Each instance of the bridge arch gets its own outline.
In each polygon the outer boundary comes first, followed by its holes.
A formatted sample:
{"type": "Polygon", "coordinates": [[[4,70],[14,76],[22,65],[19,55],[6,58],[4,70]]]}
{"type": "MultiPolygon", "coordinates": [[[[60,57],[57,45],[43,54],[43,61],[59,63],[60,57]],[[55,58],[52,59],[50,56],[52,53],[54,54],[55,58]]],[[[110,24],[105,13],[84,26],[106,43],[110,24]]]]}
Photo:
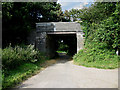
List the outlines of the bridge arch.
{"type": "Polygon", "coordinates": [[[55,45],[55,41],[57,37],[58,36],[64,37],[63,36],[67,38],[67,37],[74,36],[73,38],[76,38],[76,44],[72,47],[76,47],[76,53],[81,49],[82,49],[84,45],[83,32],[82,32],[80,24],[76,22],[44,22],[40,23],[36,23],[36,33],[35,44],[36,48],[39,48],[37,49],[49,56],[52,57],[55,55],[56,46],[55,45]]]}

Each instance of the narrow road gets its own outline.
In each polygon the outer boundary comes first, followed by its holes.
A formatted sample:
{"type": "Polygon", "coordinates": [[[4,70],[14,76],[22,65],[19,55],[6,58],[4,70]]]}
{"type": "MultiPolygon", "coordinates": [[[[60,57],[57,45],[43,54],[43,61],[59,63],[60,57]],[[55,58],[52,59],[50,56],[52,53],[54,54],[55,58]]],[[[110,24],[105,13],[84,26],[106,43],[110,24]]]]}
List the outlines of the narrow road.
{"type": "Polygon", "coordinates": [[[44,70],[42,71],[38,74],[30,78],[24,82],[18,87],[20,88],[118,88],[118,69],[109,70],[108,68],[107,70],[103,69],[89,68],[88,67],[78,66],[73,64],[73,61],[70,61],[68,56],[61,54],[60,56],[60,60],[57,61],[57,63],[52,65],[48,67],[44,70]]]}

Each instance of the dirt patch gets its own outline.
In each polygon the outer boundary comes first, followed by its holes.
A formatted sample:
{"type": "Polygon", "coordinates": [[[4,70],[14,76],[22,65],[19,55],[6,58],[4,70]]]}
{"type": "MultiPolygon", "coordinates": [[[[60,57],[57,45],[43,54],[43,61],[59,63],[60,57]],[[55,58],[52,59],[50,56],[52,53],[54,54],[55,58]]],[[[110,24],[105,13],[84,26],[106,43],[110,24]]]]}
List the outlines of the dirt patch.
{"type": "Polygon", "coordinates": [[[49,66],[50,66],[56,63],[58,59],[50,59],[52,60],[47,60],[45,63],[41,64],[42,67],[40,71],[43,70],[49,66]]]}

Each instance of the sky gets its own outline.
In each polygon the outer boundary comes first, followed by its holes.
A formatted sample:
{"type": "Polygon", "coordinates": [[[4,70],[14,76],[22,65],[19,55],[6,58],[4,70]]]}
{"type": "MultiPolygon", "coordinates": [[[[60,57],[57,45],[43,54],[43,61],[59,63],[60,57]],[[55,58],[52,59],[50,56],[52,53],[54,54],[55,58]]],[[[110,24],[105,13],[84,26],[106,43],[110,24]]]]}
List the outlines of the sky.
{"type": "Polygon", "coordinates": [[[58,3],[60,3],[62,8],[62,11],[69,10],[73,8],[76,9],[82,9],[84,7],[89,7],[91,4],[92,2],[93,4],[94,0],[73,0],[75,1],[71,0],[63,0],[65,1],[61,0],[58,0],[58,3]]]}

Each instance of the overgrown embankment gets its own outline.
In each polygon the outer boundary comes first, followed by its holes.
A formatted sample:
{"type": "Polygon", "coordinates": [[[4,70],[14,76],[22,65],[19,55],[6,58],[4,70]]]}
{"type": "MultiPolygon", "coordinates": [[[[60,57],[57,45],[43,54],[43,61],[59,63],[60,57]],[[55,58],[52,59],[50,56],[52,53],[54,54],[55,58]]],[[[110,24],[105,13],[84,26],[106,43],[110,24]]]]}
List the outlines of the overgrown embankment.
{"type": "Polygon", "coordinates": [[[78,65],[82,65],[88,67],[93,67],[105,69],[113,69],[118,67],[118,62],[120,59],[120,57],[115,54],[115,50],[110,50],[104,47],[104,46],[101,42],[100,44],[92,42],[93,43],[89,42],[91,43],[87,43],[87,45],[85,45],[85,49],[80,50],[78,54],[74,55],[73,60],[74,58],[74,63],[78,65]]]}
{"type": "Polygon", "coordinates": [[[118,63],[120,60],[120,56],[116,55],[116,51],[119,51],[120,53],[120,2],[100,2],[102,3],[99,2],[95,3],[90,7],[88,9],[84,9],[80,11],[83,12],[79,14],[79,18],[80,17],[82,21],[81,25],[83,26],[83,30],[85,34],[85,47],[84,49],[79,51],[79,53],[74,56],[74,62],[79,65],[82,65],[90,67],[94,67],[107,69],[107,68],[111,69],[116,68],[118,67],[118,63]]]}
{"type": "Polygon", "coordinates": [[[45,63],[48,59],[45,55],[41,53],[37,50],[35,50],[33,45],[28,45],[30,46],[19,47],[21,46],[10,47],[12,46],[6,47],[6,48],[2,50],[2,80],[3,78],[2,83],[2,88],[4,89],[11,88],[20,83],[29,77],[37,73],[41,68],[45,66],[46,65],[41,65],[45,63]]]}

